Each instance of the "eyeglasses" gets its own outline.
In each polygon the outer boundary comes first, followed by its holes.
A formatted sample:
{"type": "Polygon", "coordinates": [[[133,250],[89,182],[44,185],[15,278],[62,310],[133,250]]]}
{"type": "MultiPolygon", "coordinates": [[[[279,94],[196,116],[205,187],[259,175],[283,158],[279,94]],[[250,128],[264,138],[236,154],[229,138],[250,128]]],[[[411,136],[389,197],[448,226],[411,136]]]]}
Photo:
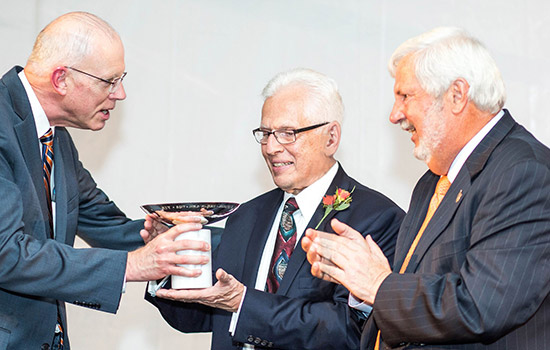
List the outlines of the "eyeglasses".
{"type": "Polygon", "coordinates": [[[284,129],[272,130],[272,131],[259,128],[252,130],[254,136],[257,142],[264,145],[267,144],[269,136],[273,134],[276,140],[281,144],[290,144],[296,141],[296,134],[307,131],[312,130],[325,125],[329,124],[329,122],[326,122],[298,129],[284,129]]]}
{"type": "Polygon", "coordinates": [[[120,86],[123,80],[127,74],[127,72],[125,72],[119,77],[109,80],[104,79],[83,71],[69,66],[64,67],[80,73],[96,79],[108,84],[110,84],[109,93],[111,94],[116,92],[120,86]]]}

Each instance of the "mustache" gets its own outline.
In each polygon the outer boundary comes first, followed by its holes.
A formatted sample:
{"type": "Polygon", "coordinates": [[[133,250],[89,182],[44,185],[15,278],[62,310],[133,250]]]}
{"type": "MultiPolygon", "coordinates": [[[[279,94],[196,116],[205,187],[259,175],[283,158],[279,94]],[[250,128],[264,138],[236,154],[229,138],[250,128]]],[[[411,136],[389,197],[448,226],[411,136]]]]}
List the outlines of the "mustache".
{"type": "Polygon", "coordinates": [[[409,121],[406,119],[404,119],[399,122],[399,126],[400,126],[402,130],[407,131],[415,130],[415,128],[413,124],[409,121]]]}

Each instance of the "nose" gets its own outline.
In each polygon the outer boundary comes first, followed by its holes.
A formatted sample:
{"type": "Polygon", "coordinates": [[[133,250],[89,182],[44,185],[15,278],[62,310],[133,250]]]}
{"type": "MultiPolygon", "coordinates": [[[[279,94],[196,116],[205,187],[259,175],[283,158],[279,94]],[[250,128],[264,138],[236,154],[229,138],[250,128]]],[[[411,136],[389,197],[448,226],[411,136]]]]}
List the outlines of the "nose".
{"type": "Polygon", "coordinates": [[[282,145],[277,141],[273,133],[268,136],[267,142],[264,146],[266,151],[268,155],[273,155],[280,152],[284,149],[282,145]]]}
{"type": "Polygon", "coordinates": [[[125,89],[122,81],[120,84],[120,85],[115,92],[111,93],[109,96],[110,99],[119,100],[124,100],[126,97],[125,89]]]}
{"type": "Polygon", "coordinates": [[[397,103],[394,103],[389,119],[391,123],[396,124],[398,124],[401,120],[405,119],[405,117],[404,113],[403,113],[400,105],[396,102],[397,103]]]}

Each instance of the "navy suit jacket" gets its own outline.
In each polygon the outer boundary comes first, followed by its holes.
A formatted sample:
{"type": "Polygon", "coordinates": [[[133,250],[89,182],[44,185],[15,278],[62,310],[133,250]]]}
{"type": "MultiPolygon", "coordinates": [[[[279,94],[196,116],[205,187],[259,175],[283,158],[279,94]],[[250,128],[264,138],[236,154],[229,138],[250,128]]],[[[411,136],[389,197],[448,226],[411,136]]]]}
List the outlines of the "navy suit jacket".
{"type": "MultiPolygon", "coordinates": [[[[431,349],[547,349],[550,345],[550,204],[550,151],[521,126],[506,112],[502,118],[469,156],[427,227],[404,274],[393,273],[383,283],[376,297],[372,316],[365,330],[362,348],[372,348],[375,331],[380,328],[383,341],[381,349],[416,348],[431,349]]],[[[398,271],[413,240],[421,225],[439,177],[428,171],[419,181],[413,193],[409,211],[401,227],[397,241],[394,270],[398,271]]]]}
{"type": "MultiPolygon", "coordinates": [[[[132,222],[96,187],[95,182],[79,161],[76,149],[67,130],[61,127],[56,128],[54,143],[54,167],[56,211],[56,240],[49,239],[50,229],[42,171],[42,163],[34,119],[26,93],[17,75],[21,68],[16,66],[0,80],[0,185],[0,282],[0,349],[39,349],[43,343],[51,343],[54,334],[58,303],[66,329],[64,301],[91,308],[114,313],[118,308],[124,278],[127,254],[124,250],[134,249],[143,244],[138,231],[143,227],[142,221],[132,222]],[[110,249],[76,249],[72,247],[76,233],[91,245],[110,249]]],[[[66,337],[65,342],[67,349],[70,345],[66,337]]]]}
{"type": "MultiPolygon", "coordinates": [[[[214,253],[213,270],[221,267],[247,286],[247,292],[245,296],[235,333],[232,338],[228,331],[232,313],[195,304],[178,303],[158,298],[147,297],[160,311],[169,324],[182,332],[203,332],[212,331],[212,349],[237,349],[244,343],[262,347],[289,349],[355,349],[359,348],[360,327],[363,323],[347,305],[349,293],[344,287],[315,278],[310,274],[311,267],[299,242],[291,257],[283,279],[276,295],[254,289],[262,252],[284,194],[282,190],[275,189],[243,204],[228,220],[220,244],[214,253]]],[[[335,217],[365,234],[370,234],[391,260],[393,255],[396,235],[404,213],[400,208],[383,195],[364,186],[351,178],[340,168],[326,194],[333,195],[337,187],[350,191],[354,188],[352,205],[344,211],[332,211],[318,229],[331,232],[330,220],[335,217]]],[[[323,216],[322,202],[307,226],[314,228],[323,216]]]]}

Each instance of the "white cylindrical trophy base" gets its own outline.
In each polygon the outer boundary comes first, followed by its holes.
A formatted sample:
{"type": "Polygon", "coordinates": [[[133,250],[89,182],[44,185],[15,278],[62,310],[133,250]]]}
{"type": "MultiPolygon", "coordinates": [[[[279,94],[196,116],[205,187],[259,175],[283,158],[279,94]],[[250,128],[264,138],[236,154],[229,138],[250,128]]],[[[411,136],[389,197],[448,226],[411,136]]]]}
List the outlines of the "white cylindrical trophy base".
{"type": "MultiPolygon", "coordinates": [[[[179,265],[191,269],[199,269],[203,272],[198,277],[189,277],[173,275],[171,277],[171,284],[173,289],[195,289],[211,287],[212,285],[212,274],[211,251],[182,250],[177,252],[178,255],[203,255],[208,256],[209,260],[207,264],[201,265],[179,265]]],[[[191,231],[180,234],[175,240],[197,240],[206,242],[211,246],[211,231],[207,229],[202,229],[198,231],[191,231]]]]}

